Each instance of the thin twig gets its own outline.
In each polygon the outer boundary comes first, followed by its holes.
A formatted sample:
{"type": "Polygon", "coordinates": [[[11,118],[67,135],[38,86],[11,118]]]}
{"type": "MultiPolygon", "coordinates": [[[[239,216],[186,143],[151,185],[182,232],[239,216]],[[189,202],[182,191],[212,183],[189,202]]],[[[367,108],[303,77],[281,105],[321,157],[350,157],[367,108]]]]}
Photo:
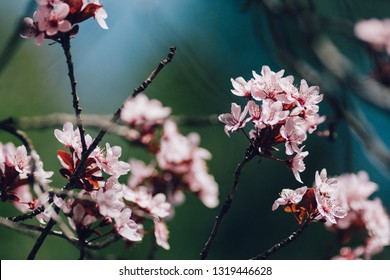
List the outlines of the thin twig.
{"type": "Polygon", "coordinates": [[[82,146],[82,150],[84,153],[87,149],[85,139],[85,133],[82,122],[81,113],[81,108],[79,102],[79,97],[77,91],[77,82],[75,78],[74,72],[74,68],[70,48],[71,44],[70,43],[70,33],[64,33],[60,41],[62,47],[65,55],[68,69],[68,75],[70,80],[71,86],[71,93],[73,101],[73,107],[75,111],[76,123],[80,134],[80,138],[82,146]]]}
{"type": "Polygon", "coordinates": [[[211,245],[217,234],[220,225],[224,217],[227,213],[233,201],[235,195],[237,191],[240,178],[242,170],[246,164],[252,160],[257,154],[258,156],[258,151],[251,145],[246,151],[245,155],[241,162],[238,165],[234,173],[234,178],[233,183],[227,196],[221,209],[220,210],[219,215],[215,217],[215,221],[210,234],[207,241],[204,246],[203,250],[200,254],[200,259],[204,260],[207,258],[211,245]]]}
{"type": "Polygon", "coordinates": [[[277,243],[269,249],[258,255],[250,259],[253,260],[261,260],[266,259],[271,255],[280,249],[284,247],[293,241],[300,235],[302,234],[304,230],[309,224],[311,220],[307,218],[300,224],[296,231],[295,231],[290,235],[288,237],[277,243]]]}

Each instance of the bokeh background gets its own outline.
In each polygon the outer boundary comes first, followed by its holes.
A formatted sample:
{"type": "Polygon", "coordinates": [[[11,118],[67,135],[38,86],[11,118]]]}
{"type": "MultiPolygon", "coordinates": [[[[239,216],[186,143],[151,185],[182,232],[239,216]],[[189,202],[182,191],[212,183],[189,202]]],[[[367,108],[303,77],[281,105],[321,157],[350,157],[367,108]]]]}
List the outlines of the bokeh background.
{"type": "MultiPolygon", "coordinates": [[[[286,74],[295,74],[297,82],[301,78],[278,58],[269,18],[260,5],[238,0],[104,0],[103,4],[109,16],[107,22],[110,30],[102,30],[93,19],[80,24],[79,34],[72,40],[72,51],[81,105],[85,114],[109,114],[115,111],[132,90],[139,86],[174,44],[177,48],[177,53],[172,62],[160,74],[147,91],[148,96],[161,100],[164,105],[171,107],[174,115],[183,115],[196,118],[228,112],[231,102],[241,102],[230,93],[230,78],[241,76],[249,80],[252,70],[259,72],[263,65],[269,65],[274,72],[286,68],[286,74]]],[[[289,170],[276,162],[254,160],[243,171],[237,195],[210,251],[209,259],[248,259],[267,249],[290,234],[297,227],[293,217],[281,211],[271,212],[271,206],[281,189],[286,187],[295,188],[300,187],[289,170]]],[[[61,48],[56,45],[35,46],[33,40],[18,39],[7,56],[11,59],[0,68],[0,119],[36,116],[59,112],[73,113],[65,61],[61,48]]],[[[380,197],[386,207],[390,210],[390,169],[377,161],[342,120],[337,120],[336,135],[334,142],[311,134],[305,147],[310,153],[306,160],[306,170],[302,175],[303,181],[309,185],[313,182],[315,171],[326,167],[329,175],[339,175],[344,172],[366,170],[371,179],[381,187],[375,195],[380,197]]],[[[175,217],[169,222],[171,250],[158,249],[156,259],[197,259],[220,208],[208,209],[195,197],[187,194],[186,203],[176,208],[175,217]]],[[[187,125],[180,128],[183,134],[195,131],[201,135],[201,145],[214,155],[208,166],[220,186],[220,200],[223,201],[231,185],[235,167],[242,158],[247,145],[246,139],[239,134],[228,137],[224,134],[222,125],[187,125]]],[[[352,23],[362,18],[385,17],[390,15],[390,3],[386,1],[295,1],[301,5],[312,4],[319,15],[330,20],[347,22],[346,29],[351,33],[352,23]]],[[[271,259],[328,259],[334,252],[335,236],[319,223],[311,224],[296,241],[273,255],[271,259]]],[[[339,96],[346,108],[354,108],[354,113],[367,120],[381,139],[389,145],[389,112],[369,104],[349,91],[332,93],[339,96]]],[[[27,12],[30,0],[2,1],[0,13],[0,55],[14,35],[18,25],[27,12]]],[[[34,237],[24,235],[1,226],[0,231],[0,259],[25,259],[35,242],[34,237]]],[[[277,47],[295,53],[299,58],[310,62],[311,56],[304,50],[307,46],[301,35],[297,20],[285,17],[275,20],[285,42],[277,47]]],[[[55,139],[52,129],[27,131],[44,162],[45,169],[56,171],[60,168],[55,152],[62,147],[55,139]]],[[[363,71],[368,71],[371,63],[364,46],[352,36],[327,30],[343,51],[363,71]]],[[[152,240],[147,236],[143,242],[130,249],[126,249],[122,240],[96,253],[95,258],[147,259],[152,240]]],[[[77,259],[79,253],[71,244],[54,237],[49,237],[37,255],[37,259],[77,259]]],[[[144,157],[143,152],[128,146],[120,137],[108,136],[105,140],[124,147],[124,157],[144,157]]],[[[321,105],[320,113],[328,116],[329,120],[335,120],[335,112],[325,100],[321,105]]],[[[11,216],[17,214],[10,204],[0,203],[1,216],[11,216]]],[[[4,132],[0,132],[0,142],[19,142],[4,132]]],[[[390,248],[386,249],[374,258],[390,260],[390,248]]],[[[62,186],[66,182],[56,173],[53,179],[53,186],[62,186]]],[[[94,130],[89,130],[90,135],[96,135],[94,130]]],[[[327,129],[326,124],[319,129],[327,129]]]]}

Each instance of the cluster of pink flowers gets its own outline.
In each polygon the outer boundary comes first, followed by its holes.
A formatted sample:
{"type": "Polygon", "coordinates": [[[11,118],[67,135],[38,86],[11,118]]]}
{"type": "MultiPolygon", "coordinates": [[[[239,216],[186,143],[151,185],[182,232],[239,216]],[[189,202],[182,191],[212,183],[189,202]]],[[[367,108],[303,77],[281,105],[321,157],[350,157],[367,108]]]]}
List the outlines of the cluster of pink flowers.
{"type": "MultiPolygon", "coordinates": [[[[86,161],[84,171],[78,176],[74,188],[82,190],[77,192],[73,189],[73,195],[68,196],[65,200],[56,198],[55,202],[63,211],[68,218],[71,226],[77,232],[79,237],[85,239],[94,234],[102,235],[102,228],[111,226],[107,233],[116,232],[130,242],[141,241],[144,235],[143,224],[145,220],[152,219],[155,225],[154,230],[157,244],[169,250],[168,237],[168,230],[164,220],[170,213],[171,205],[167,202],[164,193],[152,193],[143,187],[135,189],[119,182],[119,177],[128,174],[131,168],[129,163],[119,160],[123,150],[118,146],[111,147],[107,142],[105,149],[96,147],[86,161]]],[[[65,123],[62,130],[55,130],[55,136],[70,152],[58,151],[58,157],[63,167],[59,172],[70,181],[82,158],[82,147],[79,130],[74,130],[72,123],[65,123]]],[[[85,140],[88,147],[92,144],[93,140],[87,133],[85,140]]]]}
{"type": "Polygon", "coordinates": [[[307,219],[312,220],[325,220],[332,224],[336,224],[338,220],[347,216],[347,209],[341,206],[336,196],[337,184],[337,180],[327,177],[326,169],[323,169],[319,174],[318,170],[315,175],[315,181],[313,187],[309,188],[305,186],[295,190],[289,189],[283,189],[279,197],[274,203],[271,210],[275,210],[282,205],[285,211],[293,213],[299,223],[307,219]]]}
{"type": "Polygon", "coordinates": [[[139,186],[146,186],[151,193],[161,192],[166,195],[170,203],[176,205],[184,201],[184,191],[189,191],[196,194],[207,207],[216,207],[218,204],[218,186],[213,176],[208,173],[206,161],[212,158],[210,152],[203,148],[199,147],[200,139],[198,134],[192,133],[187,136],[182,135],[178,130],[176,123],[168,117],[171,111],[170,108],[164,107],[159,101],[150,99],[141,93],[134,98],[129,99],[124,105],[121,116],[122,121],[131,128],[128,137],[131,141],[143,145],[156,159],[146,167],[144,162],[135,160],[131,160],[132,172],[129,183],[129,187],[136,188],[139,186]]]}
{"type": "Polygon", "coordinates": [[[385,51],[390,55],[390,19],[382,19],[384,20],[376,19],[370,19],[368,20],[362,20],[356,23],[354,29],[355,35],[361,40],[369,44],[375,50],[380,52],[385,51]]]}
{"type": "MultiPolygon", "coordinates": [[[[68,151],[58,151],[58,157],[62,165],[60,173],[74,185],[71,192],[64,200],[57,197],[53,200],[63,211],[68,218],[71,226],[77,233],[79,237],[85,240],[95,234],[101,235],[115,233],[120,235],[130,243],[140,241],[148,230],[144,229],[145,220],[153,220],[153,230],[157,244],[166,249],[170,248],[168,241],[169,233],[166,223],[166,219],[173,217],[173,206],[184,201],[184,191],[189,191],[196,194],[208,207],[215,207],[218,203],[218,188],[214,179],[207,171],[206,160],[211,159],[211,154],[206,150],[199,147],[199,135],[192,133],[186,137],[180,134],[175,122],[168,117],[172,109],[163,106],[158,100],[151,100],[141,93],[125,102],[121,112],[121,119],[130,129],[128,139],[146,149],[156,160],[147,166],[144,162],[135,159],[125,162],[120,160],[122,149],[118,146],[111,147],[107,142],[105,149],[97,147],[93,150],[85,161],[85,166],[82,172],[74,176],[78,167],[83,159],[83,153],[82,142],[79,130],[74,128],[71,123],[65,123],[62,130],[56,129],[54,133],[56,137],[65,147],[68,151]],[[120,183],[119,177],[131,173],[127,184],[120,183]]],[[[87,148],[93,143],[92,137],[86,133],[84,137],[87,148]]]]}
{"type": "Polygon", "coordinates": [[[300,173],[306,169],[303,160],[309,153],[303,150],[304,146],[302,146],[307,137],[307,133],[311,133],[316,130],[317,126],[326,119],[318,114],[319,108],[317,104],[322,101],[323,95],[319,93],[319,88],[316,86],[309,86],[305,80],[301,80],[299,89],[293,84],[294,76],[283,77],[284,70],[275,73],[267,66],[263,66],[260,75],[253,70],[253,78],[247,81],[241,77],[231,80],[233,87],[232,93],[237,96],[243,97],[247,100],[243,111],[240,105],[232,102],[231,109],[231,113],[223,114],[219,115],[219,120],[225,124],[224,131],[228,134],[242,129],[249,124],[254,125],[249,134],[252,144],[258,149],[261,156],[275,159],[273,152],[278,150],[276,146],[281,143],[285,143],[285,153],[290,157],[284,161],[292,171],[296,179],[301,183],[300,173]]]}
{"type": "Polygon", "coordinates": [[[335,196],[341,206],[348,211],[348,215],[333,225],[328,224],[329,228],[337,232],[343,244],[363,244],[354,249],[350,249],[351,252],[355,252],[355,257],[362,256],[366,259],[371,259],[372,256],[382,251],[384,247],[390,245],[390,218],[383,206],[381,200],[378,198],[371,199],[372,194],[378,189],[378,185],[370,181],[366,172],[361,171],[356,174],[352,173],[343,174],[335,178],[338,183],[338,187],[335,192],[335,196]]]}
{"type": "Polygon", "coordinates": [[[43,170],[43,164],[40,160],[38,155],[35,153],[29,156],[25,147],[23,146],[15,147],[13,143],[2,144],[0,141],[0,194],[2,202],[8,201],[12,201],[16,208],[20,211],[24,213],[30,210],[33,210],[40,206],[37,199],[33,197],[30,187],[29,177],[32,171],[32,155],[35,161],[34,172],[34,176],[33,174],[35,184],[46,184],[50,183],[49,177],[50,178],[54,172],[48,172],[43,170]]]}
{"type": "Polygon", "coordinates": [[[22,38],[35,38],[36,45],[42,45],[44,38],[56,40],[61,33],[71,32],[72,36],[78,32],[78,26],[76,24],[81,22],[91,17],[94,17],[102,28],[107,29],[107,25],[105,21],[107,14],[100,2],[100,0],[94,0],[90,1],[86,0],[36,0],[39,6],[32,18],[26,17],[24,20],[25,27],[21,34],[22,38]]]}

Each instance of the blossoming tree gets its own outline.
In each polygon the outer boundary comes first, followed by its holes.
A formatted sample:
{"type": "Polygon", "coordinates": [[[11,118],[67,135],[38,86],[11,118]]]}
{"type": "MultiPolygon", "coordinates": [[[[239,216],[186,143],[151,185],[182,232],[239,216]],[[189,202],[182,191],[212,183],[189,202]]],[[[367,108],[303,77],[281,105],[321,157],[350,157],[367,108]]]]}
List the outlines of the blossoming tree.
{"type": "MultiPolygon", "coordinates": [[[[234,101],[231,105],[231,112],[220,114],[217,118],[229,138],[241,133],[247,144],[241,148],[243,157],[235,170],[230,190],[224,198],[215,178],[209,171],[208,162],[212,157],[211,152],[201,146],[200,135],[194,131],[184,136],[171,108],[148,96],[147,89],[160,72],[176,56],[176,47],[170,47],[168,54],[141,84],[119,105],[109,121],[97,121],[100,130],[95,138],[88,131],[88,116],[82,112],[74,67],[77,62],[72,59],[71,46],[74,37],[82,35],[83,21],[95,20],[102,29],[109,29],[106,21],[108,15],[100,0],[35,0],[36,9],[32,16],[24,18],[20,37],[34,40],[36,46],[47,44],[62,48],[67,67],[71,91],[69,105],[74,109],[72,119],[64,121],[54,129],[53,136],[63,147],[55,153],[61,167],[58,173],[63,179],[62,185],[53,185],[52,177],[55,171],[43,162],[27,134],[18,128],[18,123],[12,118],[0,119],[0,128],[20,141],[21,145],[0,141],[0,189],[1,203],[12,203],[21,214],[11,217],[2,215],[0,224],[13,230],[37,236],[27,258],[34,259],[50,234],[64,239],[79,250],[79,259],[92,258],[91,250],[102,249],[122,239],[130,250],[150,236],[153,244],[167,250],[171,249],[169,223],[175,223],[175,208],[185,202],[187,192],[193,195],[207,208],[217,208],[219,212],[200,252],[200,259],[207,258],[214,242],[223,232],[220,227],[226,219],[238,189],[243,170],[251,160],[262,159],[277,162],[277,168],[288,170],[297,183],[296,187],[281,186],[279,195],[269,207],[270,212],[280,208],[293,215],[298,227],[293,233],[268,249],[260,248],[257,255],[247,256],[253,259],[265,259],[299,237],[310,224],[321,221],[323,227],[338,236],[338,253],[333,259],[370,259],[390,244],[390,219],[380,197],[371,198],[378,188],[365,171],[329,176],[326,166],[318,166],[311,182],[303,182],[301,175],[306,169],[305,161],[310,152],[305,142],[310,138],[316,139],[320,136],[332,137],[331,129],[318,130],[320,126],[329,125],[327,117],[319,112],[326,96],[320,87],[303,78],[297,81],[283,69],[273,70],[267,65],[259,66],[260,72],[252,71],[252,78],[239,77],[230,79],[234,101]],[[124,158],[124,146],[104,140],[109,133],[118,135],[133,147],[141,148],[151,160],[147,162],[136,157],[124,158]]],[[[389,53],[388,20],[371,20],[357,23],[355,27],[356,36],[370,45],[375,51],[389,53]]],[[[270,13],[279,12],[264,1],[260,1],[270,13]]],[[[387,81],[381,71],[380,81],[387,81]]],[[[343,113],[342,107],[334,107],[343,113]]]]}

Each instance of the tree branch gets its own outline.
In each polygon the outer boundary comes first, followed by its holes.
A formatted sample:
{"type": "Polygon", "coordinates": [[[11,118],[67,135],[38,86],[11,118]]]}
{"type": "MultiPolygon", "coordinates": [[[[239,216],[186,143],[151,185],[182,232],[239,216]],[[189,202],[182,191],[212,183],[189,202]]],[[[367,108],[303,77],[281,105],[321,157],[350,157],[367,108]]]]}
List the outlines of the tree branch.
{"type": "Polygon", "coordinates": [[[289,236],[278,243],[277,243],[269,249],[258,255],[250,259],[253,260],[262,260],[266,259],[271,255],[280,249],[284,247],[293,241],[300,235],[302,234],[304,230],[309,224],[311,220],[307,218],[300,224],[296,231],[295,231],[290,235],[289,236]]]}
{"type": "Polygon", "coordinates": [[[233,183],[227,196],[221,209],[220,210],[219,215],[215,217],[215,221],[210,234],[208,238],[200,255],[200,259],[204,260],[207,258],[211,245],[217,234],[220,225],[224,217],[227,213],[233,201],[235,195],[237,191],[240,178],[242,170],[246,164],[252,160],[257,154],[258,156],[258,151],[251,145],[246,151],[245,155],[241,162],[238,165],[234,173],[234,178],[233,183]]]}

